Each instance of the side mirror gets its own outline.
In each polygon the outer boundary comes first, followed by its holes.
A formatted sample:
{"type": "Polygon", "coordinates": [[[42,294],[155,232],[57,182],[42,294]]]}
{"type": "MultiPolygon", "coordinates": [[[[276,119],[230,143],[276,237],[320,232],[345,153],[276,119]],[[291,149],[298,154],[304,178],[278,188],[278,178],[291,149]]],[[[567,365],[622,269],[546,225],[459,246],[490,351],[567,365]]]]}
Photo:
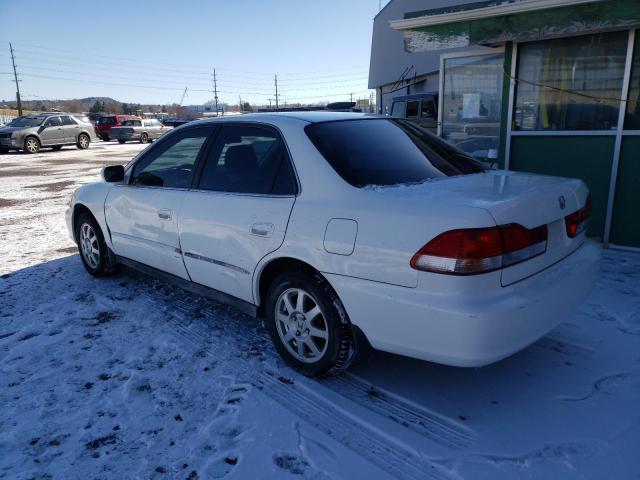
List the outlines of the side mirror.
{"type": "Polygon", "coordinates": [[[115,183],[123,181],[125,172],[123,165],[114,165],[112,166],[108,166],[103,168],[101,173],[104,180],[109,183],[115,183]]]}

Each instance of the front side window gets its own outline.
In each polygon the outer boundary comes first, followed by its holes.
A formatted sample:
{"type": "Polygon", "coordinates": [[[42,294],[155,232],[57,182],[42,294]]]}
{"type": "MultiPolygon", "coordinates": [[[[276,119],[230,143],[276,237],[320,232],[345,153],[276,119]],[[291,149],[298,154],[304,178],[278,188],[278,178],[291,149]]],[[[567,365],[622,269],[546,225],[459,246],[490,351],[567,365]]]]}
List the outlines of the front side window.
{"type": "Polygon", "coordinates": [[[619,105],[622,89],[628,36],[627,32],[614,32],[567,38],[562,38],[522,44],[519,48],[518,76],[514,120],[516,130],[538,131],[571,130],[612,130],[617,128],[619,105]]]}
{"type": "Polygon", "coordinates": [[[224,192],[289,195],[296,193],[296,184],[284,143],[276,133],[270,130],[251,126],[224,126],[210,152],[204,167],[199,185],[199,189],[224,192]]]}
{"type": "Polygon", "coordinates": [[[405,117],[406,106],[406,102],[394,102],[392,106],[392,109],[391,116],[398,117],[405,117]]]}
{"type": "Polygon", "coordinates": [[[634,49],[628,99],[624,128],[628,130],[640,130],[640,30],[636,30],[635,45],[634,49]]]}
{"type": "Polygon", "coordinates": [[[49,117],[44,124],[45,128],[57,126],[61,126],[62,124],[60,117],[56,116],[54,117],[49,117]]]}
{"type": "Polygon", "coordinates": [[[195,163],[206,140],[211,132],[211,128],[200,128],[181,132],[168,138],[156,146],[135,165],[130,182],[133,185],[173,188],[190,188],[193,176],[195,163]]]}
{"type": "Polygon", "coordinates": [[[435,178],[484,172],[486,168],[467,154],[453,147],[413,122],[399,119],[366,119],[315,123],[305,127],[305,131],[315,146],[334,169],[344,180],[356,187],[375,185],[386,186],[390,185],[419,183],[435,178]]]}

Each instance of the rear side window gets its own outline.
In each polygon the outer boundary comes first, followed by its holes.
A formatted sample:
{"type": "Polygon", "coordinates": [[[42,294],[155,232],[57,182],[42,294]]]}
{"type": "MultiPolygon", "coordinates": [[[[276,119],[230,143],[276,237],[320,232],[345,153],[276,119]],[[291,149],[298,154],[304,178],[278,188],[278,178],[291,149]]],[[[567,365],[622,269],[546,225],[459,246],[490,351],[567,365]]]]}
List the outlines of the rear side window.
{"type": "Polygon", "coordinates": [[[412,122],[404,120],[385,118],[376,119],[323,122],[308,125],[305,130],[310,139],[327,161],[342,178],[353,186],[362,187],[369,185],[390,185],[420,183],[434,178],[484,172],[485,168],[479,162],[412,122]]]}
{"type": "Polygon", "coordinates": [[[422,102],[421,113],[421,117],[424,119],[433,119],[437,118],[436,108],[433,100],[424,99],[422,102]]]}
{"type": "Polygon", "coordinates": [[[225,192],[287,195],[296,193],[296,185],[283,141],[273,130],[251,126],[223,126],[207,158],[199,184],[198,189],[225,192]]]}
{"type": "Polygon", "coordinates": [[[417,101],[409,101],[408,103],[407,101],[406,113],[406,117],[409,118],[415,118],[418,116],[419,102],[417,101]]]}
{"type": "Polygon", "coordinates": [[[121,125],[126,126],[142,126],[142,124],[141,120],[137,120],[133,119],[134,120],[126,120],[122,121],[121,125]]]}
{"type": "Polygon", "coordinates": [[[44,124],[45,129],[47,127],[60,126],[62,125],[62,121],[61,121],[59,116],[55,116],[53,117],[49,117],[44,124]]]}
{"type": "Polygon", "coordinates": [[[63,125],[76,125],[76,122],[69,116],[64,116],[60,117],[63,125]]]}

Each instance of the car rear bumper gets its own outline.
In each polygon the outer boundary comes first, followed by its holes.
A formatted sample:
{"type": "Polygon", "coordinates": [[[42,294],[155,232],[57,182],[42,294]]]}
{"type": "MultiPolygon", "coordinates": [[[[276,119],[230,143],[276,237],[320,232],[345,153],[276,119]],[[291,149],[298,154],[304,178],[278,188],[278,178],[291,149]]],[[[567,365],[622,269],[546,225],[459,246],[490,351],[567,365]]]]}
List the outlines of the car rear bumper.
{"type": "Polygon", "coordinates": [[[601,248],[591,241],[587,241],[572,254],[541,272],[507,287],[501,287],[475,295],[426,292],[416,288],[399,287],[332,274],[325,275],[340,297],[353,323],[361,329],[373,347],[384,351],[454,366],[482,366],[495,362],[521,350],[543,336],[573,314],[591,290],[597,274],[601,248]]]}

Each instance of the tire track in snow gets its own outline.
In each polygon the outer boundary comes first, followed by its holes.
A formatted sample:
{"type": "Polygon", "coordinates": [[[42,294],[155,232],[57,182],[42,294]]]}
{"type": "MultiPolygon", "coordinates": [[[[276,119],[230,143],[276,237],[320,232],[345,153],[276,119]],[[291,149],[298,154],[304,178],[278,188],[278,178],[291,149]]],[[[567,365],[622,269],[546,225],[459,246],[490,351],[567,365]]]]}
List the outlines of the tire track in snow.
{"type": "MultiPolygon", "coordinates": [[[[277,374],[265,369],[252,367],[247,370],[247,377],[241,380],[250,384],[284,408],[315,428],[351,450],[358,455],[389,474],[394,478],[413,480],[425,479],[432,480],[453,480],[451,473],[438,464],[418,455],[401,444],[371,428],[370,426],[343,412],[338,406],[327,400],[312,389],[294,381],[280,380],[277,374]]],[[[162,309],[167,315],[169,323],[182,338],[202,350],[215,359],[216,355],[210,346],[210,334],[203,330],[196,322],[186,325],[184,316],[188,304],[176,300],[177,312],[163,302],[162,309]]],[[[146,303],[157,306],[158,301],[144,294],[146,303]]],[[[267,337],[250,332],[249,337],[266,341],[267,337]]],[[[275,356],[275,351],[270,354],[275,356]]]]}
{"type": "MultiPolygon", "coordinates": [[[[436,443],[448,448],[461,450],[469,446],[476,437],[475,432],[467,427],[386,391],[382,390],[350,373],[346,373],[339,376],[315,381],[358,405],[413,431],[436,443]]],[[[187,321],[197,312],[208,326],[210,323],[220,324],[218,317],[220,312],[205,300],[199,301],[204,305],[197,305],[177,298],[172,300],[171,308],[165,308],[168,314],[178,315],[187,321]]],[[[243,341],[249,336],[254,342],[254,346],[273,358],[279,357],[267,332],[259,333],[235,316],[233,320],[237,327],[243,328],[243,341]]],[[[184,327],[184,324],[177,327],[185,334],[191,335],[190,327],[184,327]]],[[[151,301],[158,301],[152,297],[147,297],[151,301]]],[[[233,334],[238,339],[238,334],[236,330],[233,334]]],[[[221,325],[223,329],[229,325],[221,325]]]]}

